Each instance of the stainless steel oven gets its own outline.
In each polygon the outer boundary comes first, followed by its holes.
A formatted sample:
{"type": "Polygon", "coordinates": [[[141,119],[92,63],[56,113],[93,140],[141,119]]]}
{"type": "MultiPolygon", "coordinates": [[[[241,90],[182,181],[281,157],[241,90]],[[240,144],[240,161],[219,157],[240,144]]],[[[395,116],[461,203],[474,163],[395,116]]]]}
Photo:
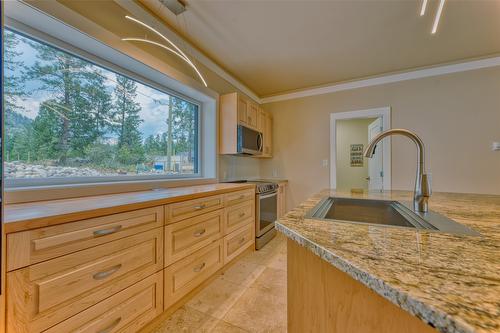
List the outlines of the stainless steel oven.
{"type": "Polygon", "coordinates": [[[277,221],[277,188],[269,191],[261,193],[256,193],[256,250],[260,249],[276,235],[275,224],[276,219],[277,221]]]}

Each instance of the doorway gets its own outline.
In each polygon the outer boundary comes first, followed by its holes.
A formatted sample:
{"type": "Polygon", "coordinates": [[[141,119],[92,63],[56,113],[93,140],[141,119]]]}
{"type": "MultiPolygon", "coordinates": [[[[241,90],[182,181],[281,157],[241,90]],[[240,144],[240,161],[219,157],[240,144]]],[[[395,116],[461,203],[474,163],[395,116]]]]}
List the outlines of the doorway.
{"type": "Polygon", "coordinates": [[[390,138],[386,138],[378,144],[373,159],[365,158],[363,153],[370,140],[381,132],[390,128],[390,107],[337,113],[331,113],[330,145],[331,149],[330,164],[330,172],[331,176],[330,187],[335,189],[351,191],[374,191],[391,190],[390,138]]]}

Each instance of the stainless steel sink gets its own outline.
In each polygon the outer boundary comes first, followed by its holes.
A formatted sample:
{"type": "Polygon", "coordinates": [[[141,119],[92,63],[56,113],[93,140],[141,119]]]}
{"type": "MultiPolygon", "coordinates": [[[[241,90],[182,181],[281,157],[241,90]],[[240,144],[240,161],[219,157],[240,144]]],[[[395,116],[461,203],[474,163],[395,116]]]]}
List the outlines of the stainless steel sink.
{"type": "Polygon", "coordinates": [[[415,211],[410,204],[407,204],[396,201],[386,200],[373,200],[329,197],[319,202],[315,207],[306,214],[306,218],[311,218],[327,220],[333,220],[340,222],[361,223],[365,224],[412,228],[438,231],[462,235],[480,235],[479,233],[442,215],[432,211],[424,212],[415,211]]]}

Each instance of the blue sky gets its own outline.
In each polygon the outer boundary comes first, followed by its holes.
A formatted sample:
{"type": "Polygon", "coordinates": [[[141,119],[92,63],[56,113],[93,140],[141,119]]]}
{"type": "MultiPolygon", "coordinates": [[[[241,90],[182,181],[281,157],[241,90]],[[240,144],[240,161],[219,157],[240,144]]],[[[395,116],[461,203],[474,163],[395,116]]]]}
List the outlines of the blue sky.
{"type": "MultiPolygon", "coordinates": [[[[169,95],[137,82],[137,96],[136,100],[141,106],[140,116],[143,121],[140,127],[144,139],[150,135],[160,134],[166,131],[166,121],[168,114],[168,108],[164,105],[169,103],[169,95]]],[[[37,116],[39,108],[41,102],[50,98],[50,93],[43,91],[35,91],[40,85],[35,81],[26,82],[26,89],[32,93],[22,103],[25,109],[23,115],[33,119],[37,116]]],[[[20,41],[16,48],[17,52],[22,53],[15,59],[24,62],[25,65],[29,66],[33,65],[36,59],[36,53],[30,45],[26,43],[27,39],[19,35],[20,41]]],[[[114,73],[103,69],[106,79],[106,85],[111,93],[116,85],[116,78],[114,73]]]]}

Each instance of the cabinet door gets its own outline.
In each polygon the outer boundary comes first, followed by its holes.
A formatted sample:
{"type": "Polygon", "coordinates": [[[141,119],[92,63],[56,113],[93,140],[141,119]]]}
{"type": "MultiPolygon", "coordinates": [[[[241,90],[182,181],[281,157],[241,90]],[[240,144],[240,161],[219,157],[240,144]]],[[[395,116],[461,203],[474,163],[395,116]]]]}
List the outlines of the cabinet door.
{"type": "Polygon", "coordinates": [[[260,108],[259,109],[257,121],[257,128],[259,132],[265,133],[266,129],[266,112],[260,108]]]}
{"type": "Polygon", "coordinates": [[[266,118],[265,125],[266,127],[264,133],[264,147],[263,152],[266,157],[271,157],[272,155],[272,120],[271,116],[267,113],[265,114],[266,118]]]}
{"type": "Polygon", "coordinates": [[[238,121],[241,123],[247,124],[248,123],[247,120],[248,104],[247,100],[240,96],[238,98],[238,106],[237,110],[238,114],[238,121]]]}
{"type": "Polygon", "coordinates": [[[247,124],[252,127],[257,128],[257,121],[259,109],[257,105],[253,103],[251,103],[248,105],[247,112],[247,124]]]}

